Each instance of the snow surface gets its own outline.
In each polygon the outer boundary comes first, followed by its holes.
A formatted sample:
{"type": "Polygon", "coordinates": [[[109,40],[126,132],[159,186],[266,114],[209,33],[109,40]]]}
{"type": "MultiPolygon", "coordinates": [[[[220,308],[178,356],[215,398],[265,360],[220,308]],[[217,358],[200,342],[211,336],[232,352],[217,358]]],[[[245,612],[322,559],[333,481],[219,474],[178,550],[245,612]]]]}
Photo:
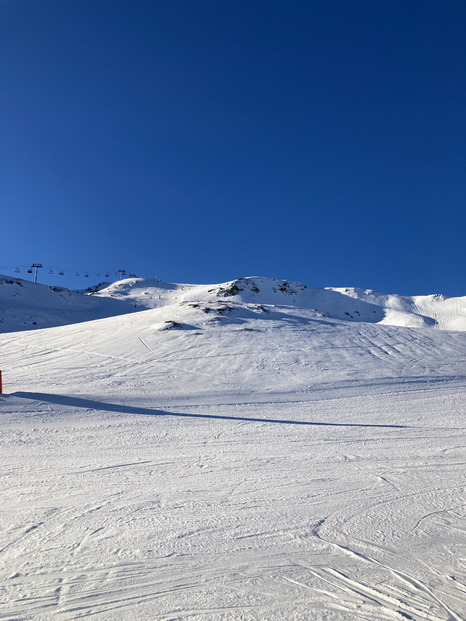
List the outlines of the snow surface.
{"type": "Polygon", "coordinates": [[[106,285],[92,294],[70,293],[2,277],[0,291],[4,334],[0,334],[0,350],[5,394],[0,397],[1,444],[0,567],[0,620],[68,620],[90,617],[102,620],[371,620],[458,621],[466,618],[465,423],[466,298],[388,295],[356,289],[312,289],[296,283],[253,277],[216,285],[177,285],[137,279],[106,285]]]}
{"type": "Polygon", "coordinates": [[[215,302],[220,300],[243,303],[288,306],[319,311],[347,321],[378,323],[408,327],[432,327],[445,330],[466,331],[466,297],[450,298],[440,294],[421,296],[403,296],[353,288],[311,288],[299,283],[260,277],[248,277],[217,285],[192,285],[174,284],[139,278],[122,280],[111,284],[103,283],[90,290],[78,292],[62,288],[31,283],[22,279],[0,276],[0,332],[10,332],[64,325],[171,305],[176,307],[182,302],[215,302]]]}

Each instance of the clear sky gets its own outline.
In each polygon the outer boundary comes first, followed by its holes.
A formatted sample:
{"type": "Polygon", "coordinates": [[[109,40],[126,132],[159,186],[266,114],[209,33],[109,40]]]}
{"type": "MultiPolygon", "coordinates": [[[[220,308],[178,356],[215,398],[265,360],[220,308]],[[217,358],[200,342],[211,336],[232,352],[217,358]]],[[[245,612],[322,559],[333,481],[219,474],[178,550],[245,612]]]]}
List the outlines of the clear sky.
{"type": "Polygon", "coordinates": [[[214,283],[252,274],[300,281],[310,286],[356,286],[396,293],[466,295],[466,35],[466,3],[459,0],[0,0],[1,269],[43,262],[42,281],[78,288],[100,280],[95,273],[123,268],[138,275],[176,282],[214,283]],[[55,268],[67,269],[61,278],[55,268]]]}

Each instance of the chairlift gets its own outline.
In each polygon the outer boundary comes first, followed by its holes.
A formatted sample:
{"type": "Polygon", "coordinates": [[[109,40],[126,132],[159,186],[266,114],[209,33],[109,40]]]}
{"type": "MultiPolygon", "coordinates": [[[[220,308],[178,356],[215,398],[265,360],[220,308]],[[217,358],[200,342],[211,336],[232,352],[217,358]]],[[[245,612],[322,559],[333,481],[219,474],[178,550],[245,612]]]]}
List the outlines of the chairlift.
{"type": "Polygon", "coordinates": [[[89,277],[89,273],[85,273],[84,275],[87,279],[89,277]]]}
{"type": "Polygon", "coordinates": [[[52,274],[54,273],[53,270],[48,270],[50,271],[47,273],[52,274]]]}
{"type": "Polygon", "coordinates": [[[79,272],[77,272],[76,271],[75,276],[80,276],[79,272]]]}
{"type": "Polygon", "coordinates": [[[59,275],[63,276],[65,274],[63,273],[65,272],[61,271],[60,270],[59,275]]]}
{"type": "Polygon", "coordinates": [[[109,278],[109,274],[108,273],[104,275],[106,276],[104,277],[109,278]]]}
{"type": "Polygon", "coordinates": [[[33,272],[33,270],[32,269],[29,269],[28,268],[27,273],[32,274],[33,272]]]}
{"type": "Polygon", "coordinates": [[[14,269],[15,273],[20,273],[20,268],[18,267],[16,267],[15,271],[14,269]]]}

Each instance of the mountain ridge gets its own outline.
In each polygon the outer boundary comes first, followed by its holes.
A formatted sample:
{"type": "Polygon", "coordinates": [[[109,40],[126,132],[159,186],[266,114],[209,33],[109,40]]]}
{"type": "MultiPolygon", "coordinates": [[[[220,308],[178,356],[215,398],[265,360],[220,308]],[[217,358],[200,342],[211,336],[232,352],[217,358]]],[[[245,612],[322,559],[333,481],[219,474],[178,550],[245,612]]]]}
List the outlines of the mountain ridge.
{"type": "Polygon", "coordinates": [[[243,305],[254,304],[266,307],[286,306],[315,311],[340,320],[417,328],[433,328],[443,330],[466,331],[466,296],[451,298],[440,294],[424,296],[411,296],[382,293],[374,290],[351,287],[339,287],[313,288],[298,282],[256,276],[239,278],[223,283],[207,285],[177,284],[139,278],[126,279],[110,283],[101,283],[84,291],[72,291],[65,288],[31,283],[22,279],[0,276],[0,332],[6,332],[55,327],[170,306],[180,307],[189,303],[211,304],[222,301],[243,305]]]}

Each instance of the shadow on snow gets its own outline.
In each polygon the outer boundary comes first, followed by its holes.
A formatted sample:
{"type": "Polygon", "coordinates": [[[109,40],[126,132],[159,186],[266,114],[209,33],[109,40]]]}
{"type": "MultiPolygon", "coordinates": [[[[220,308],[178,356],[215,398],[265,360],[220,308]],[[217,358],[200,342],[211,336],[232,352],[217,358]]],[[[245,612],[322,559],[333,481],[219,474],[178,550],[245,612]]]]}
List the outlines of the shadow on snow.
{"type": "Polygon", "coordinates": [[[11,396],[51,403],[63,406],[98,410],[116,413],[140,415],[153,416],[168,416],[188,418],[197,418],[217,420],[228,420],[233,421],[297,425],[318,426],[347,427],[384,428],[411,428],[410,426],[402,425],[344,423],[302,421],[279,419],[232,416],[209,414],[179,413],[161,410],[108,403],[75,397],[45,393],[33,392],[14,392],[11,396]]]}

